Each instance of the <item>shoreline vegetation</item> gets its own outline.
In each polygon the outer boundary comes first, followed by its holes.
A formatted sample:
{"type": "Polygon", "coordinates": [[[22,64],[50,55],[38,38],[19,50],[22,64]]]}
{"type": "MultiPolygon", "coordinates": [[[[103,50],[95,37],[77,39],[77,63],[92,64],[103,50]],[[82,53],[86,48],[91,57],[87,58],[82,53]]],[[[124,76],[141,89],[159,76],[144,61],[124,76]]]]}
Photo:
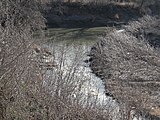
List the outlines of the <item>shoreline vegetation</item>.
{"type": "MultiPolygon", "coordinates": [[[[147,36],[151,34],[146,32],[150,29],[155,29],[157,25],[157,29],[155,32],[160,30],[159,24],[160,20],[150,16],[145,16],[137,21],[131,22],[126,26],[124,27],[123,31],[116,30],[116,29],[111,32],[104,37],[102,37],[98,43],[91,49],[90,55],[92,60],[90,65],[93,71],[97,76],[101,78],[104,83],[106,90],[106,95],[111,95],[118,101],[125,104],[127,106],[128,112],[134,110],[140,115],[152,120],[158,120],[160,115],[159,111],[160,109],[159,105],[160,99],[159,93],[160,89],[160,61],[159,48],[154,48],[159,44],[159,40],[158,42],[153,44],[149,44],[147,36]]],[[[149,39],[151,42],[151,38],[149,39]]],[[[152,33],[155,34],[157,33],[152,33]]]]}
{"type": "Polygon", "coordinates": [[[104,4],[96,4],[98,5],[91,3],[83,4],[75,2],[71,3],[59,3],[59,5],[57,5],[56,1],[54,4],[54,1],[51,5],[51,9],[44,15],[47,20],[47,26],[51,28],[75,28],[80,28],[100,27],[109,26],[107,27],[114,26],[119,26],[123,24],[126,24],[129,20],[133,20],[137,19],[146,13],[141,12],[139,8],[138,7],[134,7],[129,5],[123,6],[116,4],[112,3],[104,4]]]}
{"type": "Polygon", "coordinates": [[[61,1],[54,1],[52,2],[47,6],[52,9],[47,10],[44,12],[44,16],[47,20],[48,21],[46,23],[48,27],[53,28],[79,28],[77,27],[85,28],[94,27],[115,26],[122,26],[120,25],[126,24],[130,21],[137,20],[144,15],[148,14],[153,15],[159,15],[159,5],[157,0],[153,1],[149,0],[149,1],[140,0],[126,1],[125,0],[121,2],[114,0],[107,1],[103,0],[97,1],[90,1],[84,0],[78,1],[74,1],[70,0],[72,1],[59,2],[61,1]]]}
{"type": "MultiPolygon", "coordinates": [[[[141,117],[145,117],[150,116],[152,120],[160,119],[151,117],[159,117],[160,112],[159,108],[160,102],[160,89],[159,85],[160,71],[160,67],[159,36],[159,12],[160,6],[159,0],[84,0],[69,0],[65,1],[57,0],[0,0],[0,120],[114,120],[130,120],[133,115],[132,112],[134,112],[141,117]],[[84,28],[103,27],[109,26],[114,28],[104,37],[101,37],[99,42],[92,47],[90,57],[91,67],[94,73],[102,79],[106,88],[106,95],[109,94],[119,103],[119,111],[115,117],[115,108],[110,106],[97,106],[98,100],[92,101],[90,95],[84,100],[80,92],[82,86],[84,81],[76,78],[75,74],[80,66],[77,64],[79,61],[78,57],[75,57],[75,61],[71,64],[70,68],[67,72],[62,69],[65,62],[65,50],[63,46],[59,51],[60,55],[59,60],[59,64],[46,64],[54,69],[46,70],[42,69],[40,62],[46,62],[54,61],[54,53],[42,47],[47,40],[44,30],[50,28],[60,28],[62,27],[67,29],[82,28],[79,32],[83,32],[84,28]],[[41,33],[37,40],[35,34],[35,33],[37,31],[41,33]],[[115,30],[117,26],[119,30],[115,30]],[[145,15],[150,14],[151,16],[145,15]]],[[[78,50],[82,48],[76,46],[78,50]]],[[[82,53],[77,51],[77,55],[82,53]]]]}

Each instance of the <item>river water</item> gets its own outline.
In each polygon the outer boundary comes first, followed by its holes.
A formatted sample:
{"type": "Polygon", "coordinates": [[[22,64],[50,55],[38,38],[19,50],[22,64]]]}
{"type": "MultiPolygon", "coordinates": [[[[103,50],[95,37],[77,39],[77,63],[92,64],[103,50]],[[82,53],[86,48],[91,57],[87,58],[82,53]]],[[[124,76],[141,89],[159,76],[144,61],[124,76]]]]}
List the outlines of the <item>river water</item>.
{"type": "MultiPolygon", "coordinates": [[[[66,79],[66,76],[70,78],[67,79],[71,79],[76,84],[84,84],[82,85],[81,86],[81,91],[84,95],[85,96],[89,96],[96,99],[98,103],[103,104],[109,104],[109,102],[111,98],[107,97],[106,98],[104,86],[101,79],[94,75],[91,70],[89,66],[89,62],[87,63],[83,61],[88,60],[89,60],[89,53],[92,46],[97,42],[98,36],[102,35],[103,33],[104,28],[91,28],[93,29],[88,29],[84,30],[80,29],[68,29],[70,30],[62,29],[58,30],[60,31],[55,31],[55,29],[50,29],[47,34],[51,39],[43,46],[48,48],[54,55],[54,60],[58,67],[54,69],[61,71],[62,79],[66,79]]],[[[77,92],[72,96],[76,97],[77,92]]]]}
{"type": "Polygon", "coordinates": [[[50,91],[54,91],[54,89],[58,89],[58,94],[61,96],[67,96],[65,97],[71,96],[72,99],[78,99],[84,102],[82,102],[84,106],[87,104],[93,104],[99,107],[101,107],[108,112],[108,110],[111,111],[111,115],[113,120],[119,120],[120,118],[118,103],[110,97],[106,96],[105,93],[105,89],[101,79],[96,76],[92,72],[92,71],[89,66],[89,62],[83,62],[90,59],[88,55],[92,46],[97,42],[98,38],[99,37],[104,35],[105,29],[106,28],[92,28],[90,29],[50,29],[46,31],[46,35],[49,39],[43,46],[43,47],[47,47],[48,50],[52,52],[54,61],[56,65],[52,70],[47,70],[46,75],[48,78],[52,77],[51,81],[49,82],[45,82],[51,84],[51,86],[47,86],[47,87],[53,89],[50,91]],[[60,85],[61,87],[59,88],[56,87],[60,85]]]}

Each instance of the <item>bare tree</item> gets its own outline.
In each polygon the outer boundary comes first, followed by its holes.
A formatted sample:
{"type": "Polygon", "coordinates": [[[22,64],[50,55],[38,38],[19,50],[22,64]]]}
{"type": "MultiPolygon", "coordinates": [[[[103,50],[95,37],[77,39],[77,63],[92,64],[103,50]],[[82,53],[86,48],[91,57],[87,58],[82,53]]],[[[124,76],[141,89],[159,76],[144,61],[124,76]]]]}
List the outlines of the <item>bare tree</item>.
{"type": "Polygon", "coordinates": [[[36,73],[35,75],[31,74],[34,69],[34,65],[31,60],[30,62],[31,56],[30,52],[31,54],[30,48],[33,41],[32,38],[32,34],[33,30],[37,30],[42,28],[43,26],[44,28],[44,22],[43,18],[40,13],[36,7],[36,2],[34,1],[24,1],[26,0],[18,1],[20,0],[13,1],[8,0],[4,0],[0,1],[1,6],[0,7],[0,46],[1,51],[0,52],[1,59],[0,64],[0,98],[1,98],[0,103],[0,119],[17,119],[17,117],[23,112],[18,108],[25,107],[25,102],[27,91],[29,91],[29,87],[34,87],[30,85],[27,86],[31,79],[36,78],[36,73]],[[17,105],[18,101],[20,105],[17,105]],[[28,89],[28,90],[24,90],[24,89],[28,89]]]}
{"type": "Polygon", "coordinates": [[[13,0],[15,1],[7,0],[1,0],[0,3],[0,119],[3,120],[21,119],[28,120],[68,120],[75,120],[79,119],[84,120],[107,120],[109,115],[107,110],[104,112],[105,107],[103,109],[95,105],[96,101],[92,102],[90,97],[83,99],[79,89],[83,84],[83,80],[78,79],[74,76],[79,65],[78,63],[80,59],[76,55],[75,61],[68,70],[67,72],[63,70],[63,66],[65,62],[64,55],[65,57],[65,49],[62,48],[59,52],[60,52],[60,61],[58,65],[53,70],[43,69],[48,67],[41,66],[40,63],[43,62],[43,64],[48,63],[49,59],[53,54],[42,47],[35,49],[36,41],[33,37],[33,32],[40,30],[45,26],[43,17],[39,11],[37,4],[38,0],[13,0]],[[46,60],[39,61],[39,58],[46,60]],[[40,54],[37,54],[38,50],[40,54]]]}

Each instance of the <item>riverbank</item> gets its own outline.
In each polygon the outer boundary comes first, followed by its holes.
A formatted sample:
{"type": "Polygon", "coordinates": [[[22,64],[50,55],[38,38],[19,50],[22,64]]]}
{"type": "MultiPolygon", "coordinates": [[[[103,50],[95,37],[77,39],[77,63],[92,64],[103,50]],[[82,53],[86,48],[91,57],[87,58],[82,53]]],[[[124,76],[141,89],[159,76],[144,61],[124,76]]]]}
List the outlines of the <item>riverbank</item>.
{"type": "Polygon", "coordinates": [[[158,47],[159,43],[159,37],[157,37],[157,40],[153,38],[154,35],[159,36],[159,20],[147,17],[139,20],[139,22],[133,22],[129,24],[131,25],[126,26],[121,30],[114,30],[106,35],[105,37],[102,37],[100,41],[93,46],[90,53],[91,61],[90,65],[93,71],[97,76],[101,78],[105,86],[106,91],[106,95],[115,98],[120,104],[125,103],[125,107],[127,108],[127,112],[134,110],[141,116],[150,119],[155,120],[159,120],[160,113],[158,112],[160,108],[159,104],[160,94],[159,96],[160,86],[160,56],[156,49],[160,48],[154,48],[148,45],[148,40],[153,47],[158,47]],[[153,35],[152,37],[149,35],[153,35]]]}
{"type": "Polygon", "coordinates": [[[140,11],[141,10],[137,7],[135,7],[130,5],[112,4],[114,3],[106,4],[101,4],[97,5],[91,4],[71,3],[52,3],[51,5],[51,9],[45,13],[44,14],[45,17],[47,21],[47,26],[50,28],[57,28],[61,27],[66,28],[81,28],[98,27],[111,26],[115,26],[124,24],[128,23],[128,21],[137,19],[143,15],[144,13],[140,11]]]}

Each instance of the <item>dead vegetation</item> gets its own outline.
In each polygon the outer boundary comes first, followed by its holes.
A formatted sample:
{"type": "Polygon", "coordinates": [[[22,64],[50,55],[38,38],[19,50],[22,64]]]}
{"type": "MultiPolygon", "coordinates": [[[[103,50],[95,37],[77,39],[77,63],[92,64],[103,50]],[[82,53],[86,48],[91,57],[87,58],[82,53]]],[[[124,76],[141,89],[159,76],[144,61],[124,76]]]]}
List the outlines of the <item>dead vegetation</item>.
{"type": "MultiPolygon", "coordinates": [[[[65,60],[63,59],[64,55],[64,51],[63,47],[61,51],[60,63],[56,69],[52,70],[45,70],[41,68],[36,60],[32,50],[35,45],[36,40],[33,37],[33,32],[36,30],[42,30],[45,26],[44,19],[36,5],[36,1],[17,0],[13,1],[7,0],[1,0],[0,3],[0,120],[78,120],[108,120],[109,112],[103,110],[107,108],[100,108],[95,105],[96,101],[91,104],[89,98],[85,100],[82,97],[80,93],[76,92],[79,86],[84,83],[80,80],[75,78],[75,72],[77,65],[75,60],[75,62],[67,73],[61,69],[65,60]],[[78,86],[78,81],[80,85],[78,86]]],[[[40,56],[45,57],[45,63],[47,59],[46,57],[53,55],[45,49],[40,49],[37,47],[34,48],[37,53],[41,53],[40,56]]]]}
{"type": "MultiPolygon", "coordinates": [[[[37,30],[42,30],[45,26],[45,21],[39,10],[39,6],[37,6],[37,2],[44,4],[49,1],[29,0],[1,0],[0,3],[0,120],[79,120],[105,120],[112,119],[113,113],[104,107],[97,107],[95,103],[98,101],[91,102],[90,98],[83,100],[81,94],[77,92],[83,82],[83,81],[75,79],[75,71],[78,66],[76,63],[79,59],[75,59],[75,63],[73,63],[71,68],[65,73],[62,69],[65,60],[63,59],[64,55],[64,49],[61,50],[60,64],[53,70],[45,70],[41,68],[34,57],[32,48],[36,42],[33,36],[33,32],[37,30]],[[77,86],[77,81],[80,84],[77,86]]],[[[110,88],[118,91],[120,93],[115,93],[115,97],[120,98],[126,102],[129,107],[135,105],[138,110],[144,108],[148,110],[158,104],[159,97],[155,91],[159,92],[159,84],[154,84],[159,81],[159,55],[148,45],[146,45],[142,42],[137,43],[137,38],[136,38],[128,33],[121,33],[117,34],[115,31],[103,40],[105,46],[101,48],[105,51],[100,51],[99,58],[103,59],[99,61],[106,64],[103,65],[108,65],[107,69],[111,67],[110,71],[105,71],[107,79],[107,83],[111,82],[114,86],[110,88]],[[145,79],[146,85],[145,83],[143,88],[142,85],[138,86],[138,84],[142,84],[145,79]],[[132,87],[132,86],[132,82],[136,82],[136,87],[132,87]],[[116,82],[120,85],[117,88],[116,82]],[[105,41],[105,39],[109,39],[109,41],[105,41]],[[130,93],[134,95],[130,97],[130,93]],[[149,104],[151,100],[153,104],[149,104]],[[156,82],[152,83],[154,79],[156,82]],[[113,80],[117,81],[115,82],[114,84],[113,80]],[[136,97],[137,101],[134,101],[136,97]],[[125,99],[122,96],[124,95],[125,99]]],[[[53,55],[44,49],[39,49],[37,47],[36,51],[46,55],[44,56],[39,55],[46,61],[48,56],[53,55]]]]}
{"type": "Polygon", "coordinates": [[[144,32],[138,32],[143,31],[145,27],[149,26],[153,23],[160,21],[148,16],[146,16],[138,21],[132,22],[127,26],[126,26],[124,30],[114,30],[105,36],[107,37],[101,38],[101,42],[96,45],[92,49],[91,53],[93,57],[93,60],[91,65],[94,72],[99,71],[96,75],[102,76],[106,87],[106,92],[111,92],[118,101],[126,103],[126,108],[130,111],[133,107],[137,113],[148,112],[153,114],[154,109],[160,104],[160,97],[159,93],[160,89],[160,56],[157,49],[153,47],[151,47],[145,39],[144,32]],[[138,34],[133,34],[137,31],[138,34]]]}

